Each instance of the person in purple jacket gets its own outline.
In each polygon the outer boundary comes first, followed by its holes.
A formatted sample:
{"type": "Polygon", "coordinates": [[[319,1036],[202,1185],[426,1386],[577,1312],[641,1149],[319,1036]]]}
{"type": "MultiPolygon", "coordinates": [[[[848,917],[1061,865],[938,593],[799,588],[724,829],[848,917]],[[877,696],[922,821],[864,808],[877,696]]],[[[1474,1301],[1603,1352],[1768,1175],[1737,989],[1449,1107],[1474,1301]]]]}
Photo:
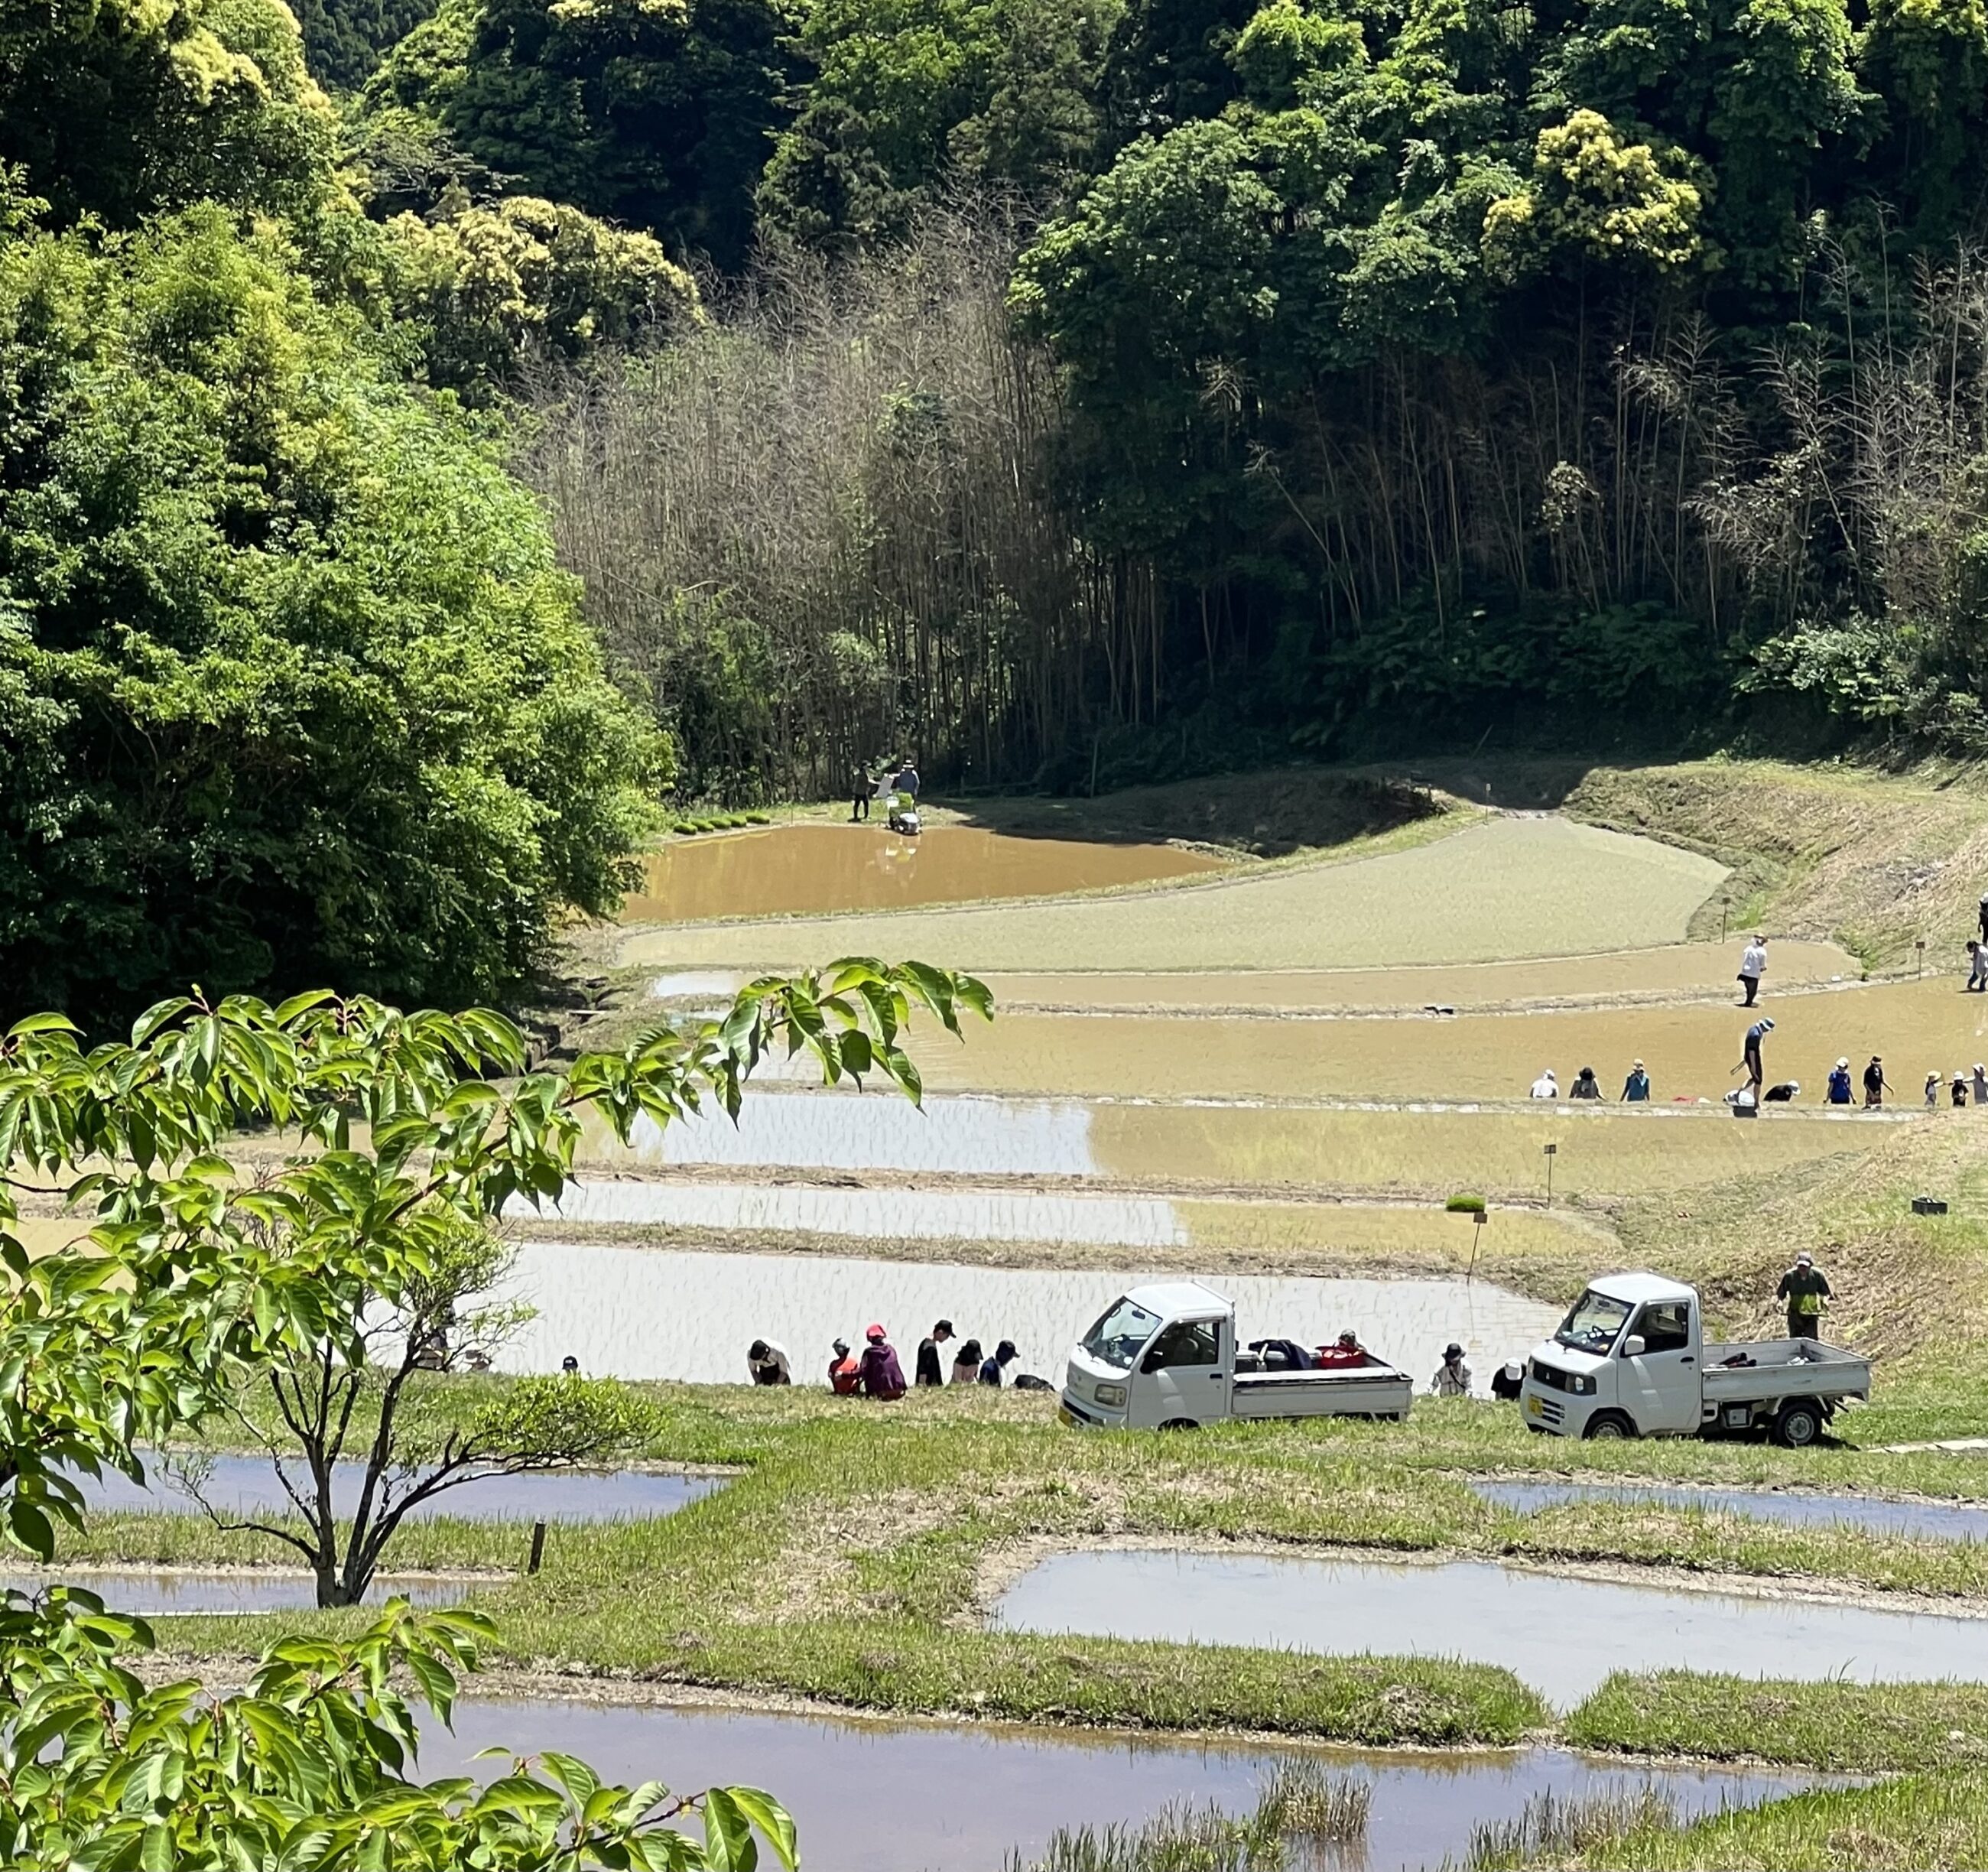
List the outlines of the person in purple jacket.
{"type": "Polygon", "coordinates": [[[866,1330],[866,1349],[860,1359],[862,1394],[888,1402],[902,1399],[908,1389],[898,1356],[889,1343],[883,1325],[872,1323],[866,1330]]]}

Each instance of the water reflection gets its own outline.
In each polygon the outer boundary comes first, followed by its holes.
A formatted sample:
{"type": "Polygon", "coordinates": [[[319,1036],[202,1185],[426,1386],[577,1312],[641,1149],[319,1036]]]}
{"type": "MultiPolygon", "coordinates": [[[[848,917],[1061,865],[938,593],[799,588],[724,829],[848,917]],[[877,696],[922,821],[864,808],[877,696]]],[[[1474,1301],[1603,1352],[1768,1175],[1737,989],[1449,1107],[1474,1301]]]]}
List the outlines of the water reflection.
{"type": "Polygon", "coordinates": [[[812,822],[668,843],[646,856],[644,889],[625,900],[623,920],[676,922],[788,913],[826,912],[1055,895],[1134,884],[1224,869],[1219,858],[1161,843],[1114,844],[1016,836],[968,826],[934,826],[915,838],[893,835],[879,820],[855,825],[812,822]]]}
{"type": "Polygon", "coordinates": [[[1472,1480],[1469,1485],[1483,1498],[1524,1515],[1549,1508],[1598,1502],[1665,1506],[1723,1514],[1800,1527],[1847,1526],[1913,1538],[1949,1540],[1979,1540],[1988,1537],[1988,1507],[1891,1501],[1874,1497],[1807,1495],[1768,1490],[1678,1488],[1660,1485],[1472,1480]]]}
{"type": "MultiPolygon", "coordinates": [[[[486,1521],[598,1521],[654,1518],[669,1515],[722,1485],[722,1478],[626,1471],[567,1471],[479,1478],[418,1505],[407,1516],[411,1521],[449,1517],[486,1521]]],[[[296,1515],[296,1511],[269,1460],[247,1456],[225,1455],[202,1459],[191,1471],[200,1495],[220,1513],[296,1515]]],[[[75,1477],[90,1511],[200,1512],[184,1458],[149,1455],[144,1485],[113,1471],[100,1480],[75,1477]]],[[[352,1513],[363,1476],[363,1465],[349,1462],[334,1466],[333,1500],[340,1515],[352,1513]]],[[[304,1473],[292,1464],[293,1480],[304,1473]]]]}
{"type": "Polygon", "coordinates": [[[1364,1653],[1454,1657],[1506,1667],[1562,1708],[1581,1701],[1613,1671],[1702,1671],[1763,1678],[1820,1681],[1842,1675],[1858,1681],[1988,1681],[1988,1620],[1551,1576],[1479,1562],[1440,1565],[1236,1557],[1148,1551],[1057,1555],[1031,1570],[1002,1597],[994,1622],[1009,1629],[1297,1650],[1338,1656],[1364,1653]]]}
{"type": "MultiPolygon", "coordinates": [[[[0,1571],[0,1589],[36,1593],[63,1582],[95,1593],[112,1610],[145,1617],[199,1614],[255,1614],[315,1608],[315,1583],[305,1574],[269,1569],[243,1569],[233,1572],[170,1569],[130,1569],[112,1571],[0,1571]]],[[[391,1576],[377,1578],[366,1599],[370,1604],[401,1596],[419,1606],[458,1604],[473,1587],[468,1582],[428,1576],[391,1576]]]]}
{"type": "Polygon", "coordinates": [[[741,1782],[773,1790],[796,1818],[804,1864],[815,1872],[995,1872],[1010,1852],[1038,1856],[1056,1828],[1138,1822],[1179,1799],[1244,1813],[1277,1762],[1299,1756],[1368,1782],[1373,1790],[1365,1846],[1333,1860],[1348,1871],[1438,1867],[1448,1856],[1460,1861],[1474,1823],[1517,1818],[1528,1799],[1545,1792],[1578,1800],[1654,1786],[1689,1816],[1754,1803],[1816,1785],[1819,1778],[1795,1773],[1631,1767],[1551,1749],[1451,1754],[1184,1742],[1005,1725],[901,1724],[718,1711],[478,1700],[458,1703],[454,1737],[433,1728],[424,1732],[421,1774],[502,1772],[504,1761],[474,1762],[482,1748],[570,1752],[624,1785],[659,1776],[678,1789],[741,1782]]]}
{"type": "MultiPolygon", "coordinates": [[[[499,1363],[511,1370],[555,1371],[569,1352],[590,1373],[699,1382],[745,1382],[745,1348],[764,1336],[788,1349],[798,1381],[824,1382],[830,1342],[837,1335],[857,1345],[871,1321],[883,1323],[904,1350],[942,1317],[989,1347],[1004,1337],[1016,1342],[1023,1369],[1060,1379],[1069,1346],[1114,1298],[1143,1277],[1134,1266],[1116,1271],[1010,1269],[860,1258],[692,1252],[529,1242],[522,1244],[512,1289],[538,1308],[537,1316],[504,1349],[499,1363]]],[[[1450,1338],[1464,1340],[1482,1371],[1536,1343],[1557,1324],[1559,1312],[1486,1285],[1449,1279],[1387,1280],[1225,1275],[1207,1278],[1238,1305],[1242,1337],[1282,1335],[1318,1344],[1351,1326],[1378,1353],[1427,1380],[1450,1338]]]]}

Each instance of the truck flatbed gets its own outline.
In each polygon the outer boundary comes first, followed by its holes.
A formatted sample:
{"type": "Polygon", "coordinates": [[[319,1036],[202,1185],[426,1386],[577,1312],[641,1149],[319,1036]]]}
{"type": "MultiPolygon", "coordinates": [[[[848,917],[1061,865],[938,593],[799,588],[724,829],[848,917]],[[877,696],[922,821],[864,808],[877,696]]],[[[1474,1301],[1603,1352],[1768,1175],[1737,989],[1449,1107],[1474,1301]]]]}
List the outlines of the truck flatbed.
{"type": "Polygon", "coordinates": [[[1414,1390],[1408,1375],[1379,1362],[1368,1366],[1324,1369],[1276,1371],[1249,1374],[1239,1372],[1233,1379],[1231,1415],[1244,1419],[1346,1415],[1399,1420],[1408,1416],[1414,1390]]]}

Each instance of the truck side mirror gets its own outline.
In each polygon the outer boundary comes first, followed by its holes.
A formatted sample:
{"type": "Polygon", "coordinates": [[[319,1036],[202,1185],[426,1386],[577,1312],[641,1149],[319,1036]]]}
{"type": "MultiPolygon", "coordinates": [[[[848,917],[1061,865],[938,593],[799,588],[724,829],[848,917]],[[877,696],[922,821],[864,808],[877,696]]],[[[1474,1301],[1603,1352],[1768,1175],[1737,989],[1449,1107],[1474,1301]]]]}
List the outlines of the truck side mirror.
{"type": "Polygon", "coordinates": [[[1162,1368],[1164,1362],[1157,1348],[1148,1351],[1141,1359],[1140,1368],[1142,1373],[1149,1374],[1155,1373],[1162,1368]]]}
{"type": "Polygon", "coordinates": [[[1625,1340],[1620,1356],[1625,1358],[1635,1358],[1642,1356],[1646,1349],[1646,1341],[1641,1335],[1631,1335],[1625,1340]]]}

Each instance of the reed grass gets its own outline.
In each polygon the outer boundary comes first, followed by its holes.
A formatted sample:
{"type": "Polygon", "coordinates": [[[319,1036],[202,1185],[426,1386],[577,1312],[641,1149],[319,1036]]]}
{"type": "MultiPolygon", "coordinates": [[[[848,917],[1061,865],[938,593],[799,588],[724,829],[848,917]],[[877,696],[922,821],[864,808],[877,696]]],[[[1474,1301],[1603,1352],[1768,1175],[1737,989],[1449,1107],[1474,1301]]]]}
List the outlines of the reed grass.
{"type": "Polygon", "coordinates": [[[1674,1827],[1678,1819],[1675,1806],[1658,1789],[1648,1786],[1581,1798],[1557,1795],[1550,1789],[1529,1799],[1516,1819],[1484,1822],[1473,1826],[1466,1861],[1466,1872],[1517,1872],[1516,1869],[1594,1852],[1605,1853],[1631,1834],[1674,1827]]]}

